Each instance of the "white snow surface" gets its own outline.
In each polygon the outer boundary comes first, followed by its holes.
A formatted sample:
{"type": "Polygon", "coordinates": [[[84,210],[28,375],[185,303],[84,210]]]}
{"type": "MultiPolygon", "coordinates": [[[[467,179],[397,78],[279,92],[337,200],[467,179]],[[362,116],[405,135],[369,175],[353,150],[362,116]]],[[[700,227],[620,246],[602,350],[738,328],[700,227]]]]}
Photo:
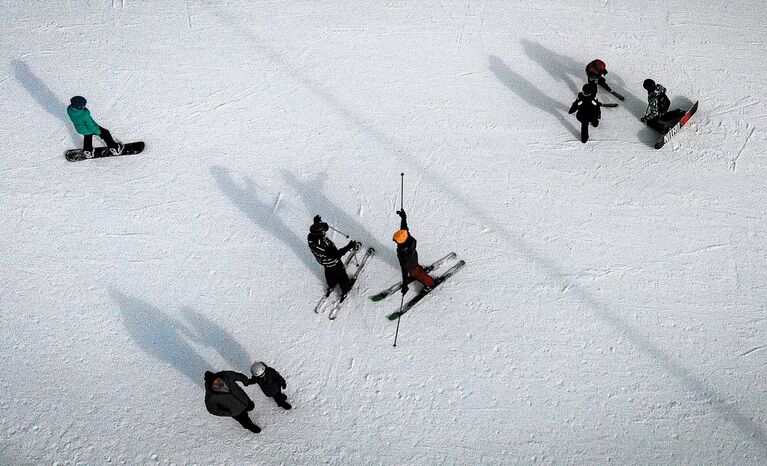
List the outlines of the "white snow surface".
{"type": "MultiPolygon", "coordinates": [[[[765,464],[767,460],[767,156],[767,31],[763,1],[360,1],[183,1],[0,1],[0,251],[0,464],[765,464]],[[402,318],[397,348],[393,347],[396,324],[385,317],[399,307],[399,294],[377,304],[367,298],[400,276],[390,236],[399,226],[400,171],[405,173],[404,202],[423,263],[455,250],[468,265],[402,318]],[[306,246],[306,233],[315,213],[378,251],[335,322],[311,312],[323,289],[322,272],[306,246]],[[255,386],[245,388],[257,405],[251,416],[264,430],[258,436],[204,409],[204,370],[247,370],[253,360],[262,360],[284,374],[293,411],[283,412],[255,386]],[[62,154],[82,145],[64,111],[72,95],[85,95],[95,120],[123,141],[147,141],[144,154],[71,163],[62,154]],[[587,145],[578,140],[578,122],[566,111],[585,81],[585,64],[597,57],[608,63],[608,82],[627,97],[618,108],[606,108],[587,145]],[[651,147],[657,135],[638,121],[647,106],[642,81],[650,76],[667,88],[674,107],[700,100],[698,115],[660,152],[651,147]]],[[[600,90],[603,103],[617,99],[600,90]]]]}

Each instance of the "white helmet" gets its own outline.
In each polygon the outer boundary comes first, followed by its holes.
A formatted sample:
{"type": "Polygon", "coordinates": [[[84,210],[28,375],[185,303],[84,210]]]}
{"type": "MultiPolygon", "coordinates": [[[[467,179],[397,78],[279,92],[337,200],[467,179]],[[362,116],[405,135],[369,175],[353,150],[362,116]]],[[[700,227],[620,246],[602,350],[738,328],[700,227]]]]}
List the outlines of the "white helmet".
{"type": "Polygon", "coordinates": [[[259,377],[263,375],[265,373],[266,367],[262,362],[255,362],[250,366],[251,374],[255,377],[259,377]]]}

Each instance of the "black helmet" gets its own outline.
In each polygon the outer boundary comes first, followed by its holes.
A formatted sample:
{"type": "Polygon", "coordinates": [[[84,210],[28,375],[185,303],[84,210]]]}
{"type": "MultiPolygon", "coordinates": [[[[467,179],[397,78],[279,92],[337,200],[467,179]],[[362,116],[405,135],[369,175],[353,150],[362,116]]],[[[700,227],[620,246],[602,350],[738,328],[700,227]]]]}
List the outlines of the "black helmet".
{"type": "Polygon", "coordinates": [[[645,79],[643,83],[643,87],[648,91],[651,91],[655,89],[656,85],[656,83],[651,79],[645,79]]]}
{"type": "Polygon", "coordinates": [[[73,107],[82,108],[86,106],[87,102],[85,98],[81,96],[75,96],[70,99],[70,102],[73,107]]]}
{"type": "Polygon", "coordinates": [[[595,84],[591,83],[586,83],[588,84],[583,85],[582,90],[583,94],[591,96],[597,94],[597,87],[595,84]]]}
{"type": "Polygon", "coordinates": [[[328,231],[329,227],[327,223],[322,222],[320,215],[316,215],[313,220],[313,223],[310,227],[310,233],[317,235],[324,235],[326,231],[328,231]]]}

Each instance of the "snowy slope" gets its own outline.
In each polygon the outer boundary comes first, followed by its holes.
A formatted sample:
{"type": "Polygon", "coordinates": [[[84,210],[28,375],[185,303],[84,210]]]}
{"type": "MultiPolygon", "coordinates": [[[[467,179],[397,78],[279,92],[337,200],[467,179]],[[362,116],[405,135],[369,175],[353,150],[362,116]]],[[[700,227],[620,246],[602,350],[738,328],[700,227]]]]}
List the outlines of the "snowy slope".
{"type": "Polygon", "coordinates": [[[767,211],[766,178],[767,64],[764,2],[586,2],[545,1],[303,2],[98,1],[0,2],[0,216],[0,464],[322,464],[663,464],[764,464],[767,460],[767,211]],[[390,236],[398,228],[399,172],[405,172],[405,208],[424,263],[455,250],[469,265],[402,320],[397,348],[392,347],[395,325],[384,317],[399,306],[398,296],[374,304],[365,297],[392,283],[399,274],[390,236]],[[304,242],[315,213],[379,251],[337,321],[311,312],[323,288],[321,272],[304,242]],[[201,375],[206,369],[246,371],[252,360],[264,360],[285,375],[293,411],[284,412],[250,386],[259,436],[205,412],[201,375]],[[141,155],[68,164],[62,152],[81,143],[65,116],[66,101],[75,94],[85,95],[94,118],[122,141],[145,140],[148,149],[141,155]],[[585,79],[583,67],[595,57],[608,62],[608,81],[627,97],[619,108],[605,110],[587,145],[578,142],[576,119],[566,111],[585,79]],[[661,152],[650,147],[657,136],[638,121],[646,106],[641,82],[649,76],[666,86],[675,106],[701,100],[696,118],[661,152]]]}

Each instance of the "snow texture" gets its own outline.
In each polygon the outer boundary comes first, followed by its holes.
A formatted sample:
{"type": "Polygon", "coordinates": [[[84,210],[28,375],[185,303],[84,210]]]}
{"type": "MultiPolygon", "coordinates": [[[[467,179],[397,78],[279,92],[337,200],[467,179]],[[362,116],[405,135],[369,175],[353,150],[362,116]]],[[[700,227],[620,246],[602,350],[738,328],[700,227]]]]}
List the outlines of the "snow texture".
{"type": "Polygon", "coordinates": [[[0,250],[0,464],[25,464],[755,464],[767,463],[767,156],[766,4],[761,1],[431,1],[187,1],[93,0],[58,2],[0,1],[0,250]],[[399,304],[399,295],[377,304],[366,299],[399,277],[391,235],[398,225],[400,171],[406,173],[404,205],[424,263],[455,250],[468,265],[401,320],[398,347],[392,346],[396,324],[385,319],[399,304]],[[337,321],[311,312],[323,289],[322,273],[304,241],[315,213],[377,251],[337,321]],[[285,375],[292,411],[285,412],[250,386],[261,435],[205,412],[202,382],[205,369],[246,371],[253,360],[263,360],[285,375]],[[124,142],[147,141],[143,155],[68,163],[63,152],[82,143],[65,116],[69,97],[85,95],[95,120],[124,142]],[[565,113],[585,80],[585,64],[597,57],[608,63],[607,81],[627,98],[618,108],[606,109],[588,144],[580,144],[576,118],[565,113]],[[698,115],[663,150],[651,148],[658,135],[638,121],[647,106],[642,81],[649,77],[666,86],[675,108],[700,100],[698,115]]]}

